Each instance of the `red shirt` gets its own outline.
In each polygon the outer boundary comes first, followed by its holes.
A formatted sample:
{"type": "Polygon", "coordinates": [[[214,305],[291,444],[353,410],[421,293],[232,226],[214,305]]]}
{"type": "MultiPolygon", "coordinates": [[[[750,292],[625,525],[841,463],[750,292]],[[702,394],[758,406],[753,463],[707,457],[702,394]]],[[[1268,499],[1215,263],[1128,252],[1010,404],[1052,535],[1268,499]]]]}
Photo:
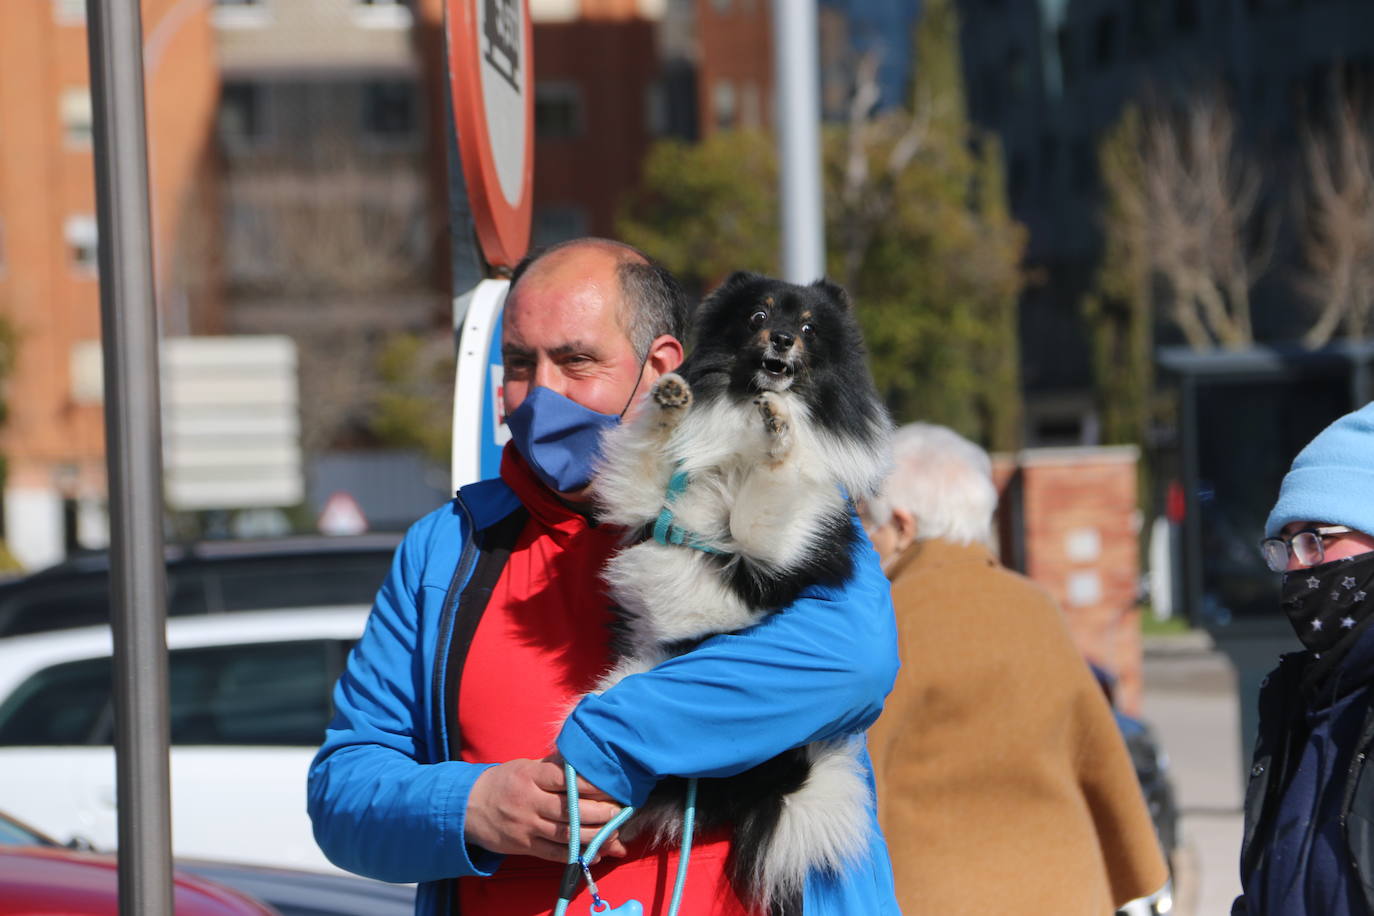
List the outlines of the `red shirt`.
{"type": "MultiPolygon", "coordinates": [[[[503,454],[501,475],[530,513],[475,632],[462,673],[458,717],[463,742],[462,759],[471,762],[498,762],[521,758],[541,759],[551,753],[564,717],[609,667],[608,626],[611,616],[600,571],[618,544],[620,529],[594,524],[559,501],[533,474],[511,446],[503,454]]],[[[508,856],[494,876],[457,881],[462,916],[543,916],[553,911],[564,866],[531,857],[508,856]]],[[[606,858],[592,870],[602,897],[614,907],[637,898],[648,916],[666,914],[677,866],[677,851],[646,852],[640,843],[623,859],[606,858]]],[[[694,845],[680,916],[749,916],[724,877],[728,836],[699,837],[694,845]]],[[[583,885],[568,912],[585,913],[593,901],[583,885]]]]}

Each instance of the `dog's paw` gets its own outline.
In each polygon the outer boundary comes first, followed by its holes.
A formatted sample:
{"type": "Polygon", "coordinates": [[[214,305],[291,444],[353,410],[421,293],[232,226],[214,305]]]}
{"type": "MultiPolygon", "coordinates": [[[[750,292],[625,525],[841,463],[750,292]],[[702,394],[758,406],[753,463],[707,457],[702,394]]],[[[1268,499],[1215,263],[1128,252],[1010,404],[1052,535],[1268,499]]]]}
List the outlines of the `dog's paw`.
{"type": "Polygon", "coordinates": [[[788,413],[781,399],[775,394],[771,392],[763,392],[754,398],[753,402],[758,409],[763,420],[766,432],[772,437],[785,435],[789,430],[789,418],[788,413]]]}
{"type": "Polygon", "coordinates": [[[652,396],[655,403],[664,410],[682,410],[691,406],[693,399],[691,390],[683,378],[675,373],[668,373],[658,379],[652,390],[652,396]]]}
{"type": "Polygon", "coordinates": [[[756,397],[753,402],[757,408],[763,421],[765,431],[768,437],[768,447],[769,459],[775,464],[782,461],[791,450],[792,442],[790,418],[784,403],[777,394],[770,392],[763,392],[756,397]]]}

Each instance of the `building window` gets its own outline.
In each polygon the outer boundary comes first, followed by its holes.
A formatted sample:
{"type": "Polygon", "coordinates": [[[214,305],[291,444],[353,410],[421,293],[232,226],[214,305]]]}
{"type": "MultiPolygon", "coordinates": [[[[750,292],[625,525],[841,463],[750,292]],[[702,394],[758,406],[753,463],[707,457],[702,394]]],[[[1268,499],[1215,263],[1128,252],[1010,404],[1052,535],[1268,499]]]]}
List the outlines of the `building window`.
{"type": "Polygon", "coordinates": [[[221,140],[232,146],[241,147],[260,143],[266,135],[265,110],[265,88],[261,83],[247,82],[225,82],[222,87],[218,115],[218,129],[221,140]]]}
{"type": "Polygon", "coordinates": [[[1010,161],[1008,172],[1008,195],[1014,203],[1019,203],[1023,198],[1027,189],[1028,170],[1025,156],[1014,152],[1010,161]]]}
{"type": "Polygon", "coordinates": [[[1072,166],[1074,187],[1079,191],[1086,193],[1092,192],[1096,186],[1097,162],[1093,145],[1089,139],[1079,139],[1074,142],[1072,150],[1072,166]]]}
{"type": "Polygon", "coordinates": [[[980,73],[977,83],[977,89],[976,96],[979,100],[979,107],[983,116],[989,120],[994,121],[1000,119],[1003,109],[1003,101],[1001,77],[1000,73],[994,68],[984,68],[980,73]]]}
{"type": "Polygon", "coordinates": [[[543,247],[571,239],[586,236],[590,230],[586,211],[580,207],[568,205],[552,205],[554,206],[535,207],[532,218],[531,241],[533,247],[543,247]]]}
{"type": "Polygon", "coordinates": [[[536,85],[534,116],[536,137],[540,139],[565,139],[580,136],[583,131],[583,117],[582,94],[580,87],[572,83],[550,82],[536,85]]]}
{"type": "Polygon", "coordinates": [[[738,105],[736,89],[733,83],[728,80],[718,80],[714,86],[712,96],[712,105],[715,126],[719,129],[729,129],[735,127],[738,121],[738,105]]]}
{"type": "Polygon", "coordinates": [[[1056,33],[1056,43],[1059,59],[1063,87],[1066,89],[1075,84],[1077,75],[1077,68],[1076,47],[1070,26],[1060,26],[1056,33]]]}
{"type": "Polygon", "coordinates": [[[1157,50],[1163,31],[1163,20],[1167,10],[1156,0],[1132,0],[1129,18],[1129,26],[1130,40],[1139,54],[1149,54],[1157,50]]]}
{"type": "Polygon", "coordinates": [[[668,90],[661,78],[645,88],[645,123],[651,135],[656,136],[664,136],[668,134],[671,128],[669,112],[668,90]]]}
{"type": "Polygon", "coordinates": [[[267,0],[216,0],[212,16],[213,24],[217,27],[230,29],[247,28],[260,28],[271,22],[267,9],[267,0]]]}
{"type": "Polygon", "coordinates": [[[1040,181],[1042,188],[1050,190],[1056,187],[1058,183],[1059,139],[1053,134],[1047,133],[1042,135],[1040,139],[1039,166],[1040,181]]]}
{"type": "Polygon", "coordinates": [[[417,125],[416,96],[414,83],[394,80],[365,83],[363,87],[362,112],[362,132],[369,137],[390,141],[401,141],[413,138],[417,125]]]}
{"type": "Polygon", "coordinates": [[[60,25],[84,25],[86,20],[86,0],[53,0],[53,6],[54,20],[60,25]]]}
{"type": "Polygon", "coordinates": [[[63,90],[60,101],[60,114],[65,144],[70,147],[86,148],[91,145],[93,136],[91,96],[87,87],[75,87],[63,90]]]}
{"type": "Polygon", "coordinates": [[[1006,67],[1008,94],[1013,99],[1020,98],[1025,92],[1029,83],[1027,62],[1025,52],[1019,47],[1010,47],[1006,55],[1006,67]]]}
{"type": "Polygon", "coordinates": [[[1099,17],[1095,25],[1094,46],[1094,58],[1097,69],[1108,69],[1112,64],[1116,56],[1117,28],[1117,18],[1115,14],[1107,13],[1099,17]]]}
{"type": "Polygon", "coordinates": [[[237,199],[230,199],[223,213],[225,232],[224,247],[226,274],[230,283],[249,285],[271,282],[280,272],[281,254],[278,235],[268,213],[254,202],[237,199]]]}
{"type": "Polygon", "coordinates": [[[1175,0],[1175,23],[1179,34],[1185,34],[1193,32],[1199,24],[1199,13],[1197,0],[1175,0]]]}
{"type": "Polygon", "coordinates": [[[410,3],[405,0],[353,0],[355,21],[358,25],[368,28],[391,29],[409,28],[412,24],[413,18],[410,3]]]}
{"type": "Polygon", "coordinates": [[[762,127],[762,113],[759,86],[752,82],[747,82],[742,86],[740,110],[740,125],[747,129],[762,127]]]}
{"type": "Polygon", "coordinates": [[[65,226],[65,238],[73,268],[79,272],[94,275],[98,268],[98,232],[95,218],[88,215],[68,217],[65,226]]]}

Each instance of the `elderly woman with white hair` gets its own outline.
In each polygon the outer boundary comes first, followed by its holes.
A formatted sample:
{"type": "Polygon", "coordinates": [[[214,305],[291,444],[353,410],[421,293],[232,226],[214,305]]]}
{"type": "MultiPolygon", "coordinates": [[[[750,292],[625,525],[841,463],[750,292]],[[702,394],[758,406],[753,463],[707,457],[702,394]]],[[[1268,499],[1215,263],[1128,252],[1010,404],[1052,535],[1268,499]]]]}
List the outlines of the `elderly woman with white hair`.
{"type": "Polygon", "coordinates": [[[908,914],[1054,913],[1099,916],[1163,888],[1169,876],[1134,771],[1103,692],[1076,649],[1054,600],[1029,580],[1000,566],[990,551],[997,494],[987,453],[946,428],[913,423],[898,430],[894,440],[895,469],[881,495],[863,508],[864,520],[892,585],[903,665],[882,716],[868,735],[877,780],[879,817],[892,856],[899,902],[908,914]]]}

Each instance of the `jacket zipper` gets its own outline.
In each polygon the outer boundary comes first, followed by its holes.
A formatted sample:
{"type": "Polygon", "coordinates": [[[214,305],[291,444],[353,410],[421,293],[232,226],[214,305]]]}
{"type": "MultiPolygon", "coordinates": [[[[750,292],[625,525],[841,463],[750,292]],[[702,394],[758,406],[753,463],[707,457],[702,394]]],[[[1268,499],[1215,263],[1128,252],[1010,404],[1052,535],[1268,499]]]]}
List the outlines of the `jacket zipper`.
{"type": "Polygon", "coordinates": [[[451,646],[453,624],[458,604],[477,557],[475,524],[465,504],[458,498],[457,503],[467,524],[467,532],[461,554],[444,600],[444,606],[440,620],[432,680],[432,701],[433,721],[432,730],[437,747],[433,748],[433,754],[440,763],[449,761],[446,718],[445,681],[447,659],[451,646]]]}

